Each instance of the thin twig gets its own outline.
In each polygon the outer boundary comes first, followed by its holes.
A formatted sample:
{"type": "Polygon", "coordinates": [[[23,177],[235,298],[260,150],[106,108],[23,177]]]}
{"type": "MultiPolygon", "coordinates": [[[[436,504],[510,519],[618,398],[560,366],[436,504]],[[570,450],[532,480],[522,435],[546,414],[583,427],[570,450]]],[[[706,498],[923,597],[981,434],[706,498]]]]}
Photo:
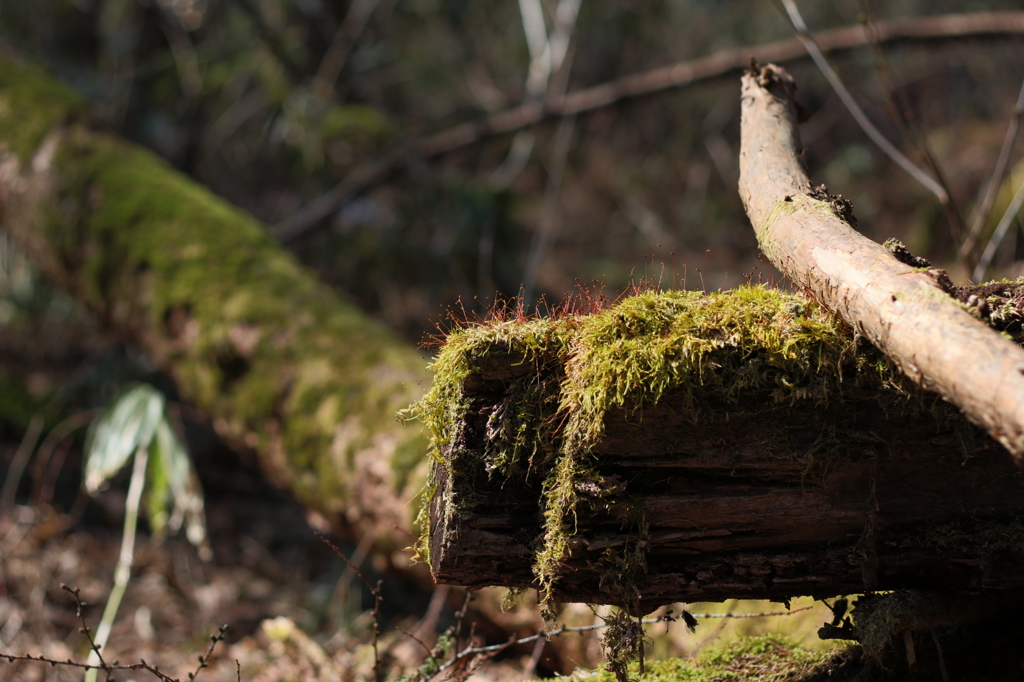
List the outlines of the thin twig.
{"type": "Polygon", "coordinates": [[[38,441],[45,423],[42,413],[37,412],[32,418],[12,461],[8,469],[0,494],[0,510],[13,508],[18,486],[25,468],[38,441]]]}
{"type": "Polygon", "coordinates": [[[1015,193],[1013,198],[1008,206],[988,243],[972,275],[973,281],[980,282],[993,259],[998,248],[1006,234],[1009,227],[1014,220],[1024,204],[1024,181],[1022,181],[1015,193]]]}
{"type": "Polygon", "coordinates": [[[428,658],[432,653],[431,648],[421,639],[413,633],[402,628],[396,624],[395,629],[408,637],[418,644],[423,648],[428,658]]]}
{"type": "MultiPolygon", "coordinates": [[[[967,232],[962,215],[944,173],[931,149],[926,136],[912,107],[904,89],[897,84],[890,71],[884,48],[877,39],[877,25],[871,0],[860,0],[865,20],[864,25],[876,54],[876,64],[879,75],[885,87],[887,98],[893,119],[903,135],[915,148],[919,156],[931,171],[950,200],[943,205],[950,225],[951,233],[955,243],[962,244],[967,232]]],[[[967,262],[968,269],[974,268],[973,256],[969,254],[967,262]]]]}
{"type": "Polygon", "coordinates": [[[137,663],[129,664],[112,663],[101,666],[96,666],[68,659],[64,660],[51,659],[42,655],[34,656],[27,654],[23,655],[0,653],[0,658],[5,659],[10,663],[17,661],[33,661],[47,664],[53,667],[77,668],[87,671],[99,669],[107,673],[108,677],[114,671],[145,670],[164,682],[182,682],[177,678],[173,678],[161,672],[158,668],[147,663],[143,660],[137,663]]]}
{"type": "Polygon", "coordinates": [[[1017,138],[1021,116],[1024,111],[1024,81],[1022,81],[1021,88],[1015,105],[1012,112],[996,164],[992,174],[985,186],[980,200],[973,211],[970,230],[960,250],[960,256],[964,257],[974,249],[981,232],[988,218],[998,190],[1005,175],[1011,153],[1017,138]]]}
{"type": "Polygon", "coordinates": [[[534,677],[537,667],[539,663],[546,643],[545,640],[539,639],[536,642],[528,664],[524,671],[526,677],[530,678],[534,677]]]}
{"type": "Polygon", "coordinates": [[[208,667],[210,659],[218,643],[224,639],[225,634],[229,628],[228,624],[223,624],[218,628],[218,632],[210,637],[211,641],[205,654],[198,657],[198,665],[195,671],[188,674],[189,680],[195,680],[198,676],[201,670],[208,667]]]}
{"type": "MultiPolygon", "coordinates": [[[[511,109],[493,114],[479,121],[464,123],[412,142],[393,153],[365,162],[330,189],[275,226],[274,233],[281,242],[288,242],[308,232],[343,203],[366,189],[387,179],[412,159],[430,159],[460,150],[490,137],[511,133],[546,120],[592,112],[627,100],[648,96],[737,73],[747,67],[752,53],[761,61],[780,64],[807,58],[807,51],[798,39],[727,49],[705,57],[675,63],[572,92],[559,101],[549,98],[544,103],[527,102],[511,109]]],[[[878,41],[885,44],[900,42],[960,40],[971,38],[1015,37],[1024,34],[1024,12],[981,12],[878,22],[878,41]]],[[[861,47],[868,41],[860,25],[820,32],[815,38],[820,49],[834,53],[861,47]]]]}
{"type": "MultiPolygon", "coordinates": [[[[607,623],[603,622],[585,626],[568,627],[564,625],[553,630],[541,632],[514,640],[512,645],[518,645],[558,636],[569,633],[580,633],[594,631],[608,627],[607,623]]],[[[720,613],[703,614],[697,613],[689,614],[695,618],[754,618],[778,616],[787,616],[813,608],[813,605],[798,608],[787,611],[765,612],[748,614],[720,613]]],[[[468,646],[455,657],[460,658],[477,653],[500,651],[511,645],[507,642],[499,644],[475,647],[468,646]]],[[[668,614],[663,616],[648,618],[639,621],[645,625],[667,622],[675,622],[681,618],[668,614]]]]}
{"type": "Polygon", "coordinates": [[[438,668],[438,673],[446,671],[465,659],[470,656],[475,656],[492,657],[514,645],[525,643],[523,639],[516,639],[513,634],[510,639],[500,644],[482,647],[474,647],[470,644],[448,661],[447,661],[438,668]]]}
{"type": "Polygon", "coordinates": [[[456,621],[454,628],[454,649],[459,649],[459,639],[461,635],[463,624],[473,597],[473,593],[470,591],[466,591],[466,598],[462,607],[457,614],[456,621]]]}
{"type": "Polygon", "coordinates": [[[341,550],[318,531],[314,531],[315,535],[346,563],[349,568],[355,572],[374,598],[373,619],[373,632],[372,645],[374,653],[374,678],[375,682],[383,681],[383,673],[378,646],[380,634],[379,616],[382,599],[381,591],[382,581],[378,580],[377,585],[373,586],[357,566],[347,558],[341,550]]]}
{"type": "Polygon", "coordinates": [[[374,543],[374,536],[370,533],[365,533],[356,546],[350,563],[339,578],[329,601],[330,607],[330,620],[332,627],[337,628],[342,614],[346,606],[345,602],[349,599],[351,583],[355,573],[353,566],[361,566],[363,562],[373,547],[374,543]]]}
{"type": "Polygon", "coordinates": [[[36,465],[39,469],[44,471],[44,476],[39,485],[34,487],[32,494],[32,504],[37,505],[41,503],[46,474],[49,470],[49,465],[54,452],[61,442],[77,430],[89,425],[100,411],[93,409],[74,413],[59,423],[46,435],[36,451],[36,465]]]}
{"type": "MultiPolygon", "coordinates": [[[[149,664],[142,658],[138,663],[122,664],[116,661],[108,664],[99,653],[100,646],[94,641],[92,633],[84,617],[85,602],[81,600],[79,588],[73,588],[62,583],[59,587],[71,595],[76,605],[76,615],[81,623],[80,632],[86,636],[91,649],[99,658],[99,664],[83,663],[71,659],[61,660],[53,659],[42,655],[36,656],[29,654],[9,654],[0,652],[0,658],[5,659],[10,663],[17,661],[31,661],[45,663],[53,667],[77,668],[87,671],[104,670],[108,679],[112,679],[111,674],[115,671],[145,670],[163,682],[182,682],[177,678],[171,677],[160,671],[158,667],[149,664]]],[[[228,627],[224,625],[219,628],[217,633],[210,636],[211,642],[205,654],[198,656],[199,664],[195,671],[188,673],[188,680],[193,681],[198,677],[200,670],[207,667],[217,644],[223,640],[228,627]]],[[[236,679],[241,680],[240,664],[236,659],[236,679]]]]}
{"type": "Polygon", "coordinates": [[[893,145],[871,122],[833,69],[810,33],[796,5],[794,0],[781,0],[800,41],[855,120],[872,141],[888,156],[916,180],[934,194],[943,205],[948,204],[950,197],[940,184],[917,166],[893,145]]]}
{"type": "Polygon", "coordinates": [[[310,88],[312,93],[325,100],[329,99],[339,76],[359,37],[363,32],[371,16],[379,4],[380,0],[354,0],[349,7],[320,63],[310,88]]]}
{"type": "MultiPolygon", "coordinates": [[[[426,646],[416,633],[427,633],[435,631],[439,617],[445,604],[447,603],[447,596],[449,592],[449,585],[438,585],[435,589],[425,613],[415,625],[409,631],[401,630],[423,646],[426,646]]],[[[433,652],[427,647],[427,655],[429,659],[433,652]]]]}
{"type": "MultiPolygon", "coordinates": [[[[85,635],[88,641],[90,650],[90,659],[94,653],[100,662],[101,669],[109,670],[100,652],[101,645],[95,641],[93,634],[84,617],[84,607],[86,604],[80,599],[80,588],[76,587],[72,588],[63,583],[60,584],[61,589],[71,594],[74,599],[76,606],[76,614],[81,624],[80,632],[85,635]]],[[[86,671],[92,667],[87,664],[86,671]]]]}
{"type": "MultiPolygon", "coordinates": [[[[553,75],[565,66],[567,72],[571,67],[572,58],[569,48],[577,17],[581,0],[560,0],[556,9],[554,23],[549,36],[545,24],[540,0],[520,0],[519,4],[531,60],[525,85],[524,102],[541,102],[548,97],[553,75]]],[[[507,156],[491,176],[490,183],[497,187],[506,187],[521,173],[533,151],[535,140],[534,132],[528,128],[517,132],[511,143],[507,156]]],[[[563,88],[568,84],[568,77],[560,79],[563,88]]],[[[564,89],[556,95],[564,97],[564,89]]]]}

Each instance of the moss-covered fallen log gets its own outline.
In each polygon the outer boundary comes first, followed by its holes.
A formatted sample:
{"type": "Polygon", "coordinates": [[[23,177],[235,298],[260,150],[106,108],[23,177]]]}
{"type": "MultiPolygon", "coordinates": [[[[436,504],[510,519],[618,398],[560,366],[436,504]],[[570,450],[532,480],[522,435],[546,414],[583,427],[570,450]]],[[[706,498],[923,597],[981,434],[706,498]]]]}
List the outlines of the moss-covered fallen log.
{"type": "Polygon", "coordinates": [[[417,409],[432,429],[435,451],[426,552],[436,579],[445,583],[539,588],[548,600],[619,604],[639,613],[663,604],[741,597],[783,599],[803,595],[824,596],[898,588],[957,590],[1024,587],[1024,479],[1004,450],[937,396],[917,390],[882,354],[814,302],[774,291],[749,287],[726,293],[674,292],[641,294],[596,315],[501,321],[468,327],[450,334],[436,361],[434,387],[417,409]]]}
{"type": "Polygon", "coordinates": [[[87,103],[44,71],[0,51],[0,221],[47,276],[87,306],[116,331],[137,343],[159,366],[171,374],[184,397],[211,416],[219,433],[255,452],[269,477],[327,518],[336,528],[357,535],[369,533],[404,564],[415,507],[410,503],[423,485],[425,441],[417,429],[405,429],[395,420],[396,411],[421,395],[425,364],[417,352],[319,282],[280,247],[255,220],[177,172],[151,153],[90,128],[87,103]]]}

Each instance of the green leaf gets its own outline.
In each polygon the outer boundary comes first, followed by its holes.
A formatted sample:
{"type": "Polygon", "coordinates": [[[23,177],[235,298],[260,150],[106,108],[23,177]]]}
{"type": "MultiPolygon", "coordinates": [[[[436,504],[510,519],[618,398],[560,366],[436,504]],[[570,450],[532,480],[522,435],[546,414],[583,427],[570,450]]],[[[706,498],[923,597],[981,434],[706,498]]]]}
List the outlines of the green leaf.
{"type": "Polygon", "coordinates": [[[162,426],[166,425],[166,417],[157,425],[156,436],[150,448],[150,459],[147,471],[147,486],[145,492],[145,507],[151,530],[158,538],[162,538],[170,516],[170,504],[171,496],[170,485],[164,463],[166,446],[160,434],[162,426]]]}
{"type": "Polygon", "coordinates": [[[87,439],[84,469],[85,488],[92,495],[124,466],[136,451],[150,446],[159,423],[163,418],[165,399],[163,394],[148,384],[138,384],[123,392],[92,425],[87,439]]]}
{"type": "Polygon", "coordinates": [[[200,556],[205,559],[210,552],[208,547],[204,513],[204,500],[199,480],[188,454],[186,447],[165,417],[159,423],[156,430],[154,451],[159,452],[160,477],[165,480],[173,503],[173,511],[167,524],[172,532],[178,530],[184,522],[187,539],[200,550],[200,556]]]}

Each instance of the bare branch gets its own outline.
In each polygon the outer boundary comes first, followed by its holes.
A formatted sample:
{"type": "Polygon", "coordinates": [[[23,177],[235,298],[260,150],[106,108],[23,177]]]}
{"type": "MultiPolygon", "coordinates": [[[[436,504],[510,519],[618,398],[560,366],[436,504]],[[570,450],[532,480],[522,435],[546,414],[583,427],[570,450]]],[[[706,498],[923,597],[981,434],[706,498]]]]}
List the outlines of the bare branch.
{"type": "Polygon", "coordinates": [[[338,27],[326,52],[321,61],[311,85],[311,91],[323,100],[329,99],[339,76],[357,40],[364,30],[372,14],[379,4],[379,0],[357,0],[351,3],[344,18],[338,27]]]}
{"type": "MultiPolygon", "coordinates": [[[[549,36],[547,33],[539,0],[520,0],[522,21],[531,55],[531,61],[525,86],[524,102],[542,102],[548,95],[553,75],[561,69],[566,61],[581,0],[560,0],[556,10],[556,17],[549,36]]],[[[493,173],[490,180],[493,185],[505,188],[519,175],[531,156],[536,138],[531,130],[525,129],[517,132],[510,146],[510,150],[505,159],[493,173]]],[[[562,98],[568,81],[567,76],[561,84],[564,89],[557,95],[562,98]]],[[[571,55],[566,70],[571,67],[571,55]]]]}
{"type": "MultiPolygon", "coordinates": [[[[1021,116],[1024,112],[1024,81],[1021,88],[1013,110],[999,155],[991,177],[985,186],[982,196],[973,213],[970,230],[960,249],[960,256],[965,257],[974,247],[991,209],[998,189],[1006,172],[1010,155],[1017,138],[1021,116]]],[[[983,267],[980,275],[976,269],[974,276],[977,282],[984,274],[983,267]]]]}
{"type": "MultiPolygon", "coordinates": [[[[570,627],[564,625],[553,630],[541,632],[493,645],[479,646],[468,645],[440,669],[446,669],[459,661],[471,655],[493,653],[499,652],[509,647],[547,639],[571,633],[584,633],[604,629],[610,625],[606,622],[601,622],[590,625],[570,627]]],[[[743,614],[735,614],[730,611],[725,613],[684,613],[692,618],[709,619],[738,619],[783,616],[788,616],[811,609],[813,605],[785,611],[764,612],[743,614]]],[[[675,616],[671,614],[643,619],[639,622],[645,625],[685,620],[685,616],[675,616]]]]}
{"type": "MultiPolygon", "coordinates": [[[[106,679],[113,679],[111,673],[115,671],[133,671],[144,670],[163,682],[180,682],[179,678],[171,677],[160,671],[159,667],[150,665],[142,658],[137,663],[123,664],[116,661],[108,663],[99,656],[99,664],[83,663],[70,659],[58,660],[41,655],[35,656],[28,654],[11,654],[0,652],[0,658],[5,659],[10,663],[17,661],[33,661],[45,663],[52,667],[76,668],[86,671],[103,670],[106,674],[106,679]]],[[[91,650],[98,654],[100,647],[95,641],[83,614],[86,604],[81,600],[79,588],[72,588],[62,583],[60,587],[71,595],[76,605],[76,615],[81,623],[80,632],[85,635],[91,650]]],[[[217,644],[224,640],[228,625],[222,625],[216,634],[210,636],[210,643],[205,653],[198,656],[198,664],[194,672],[188,673],[188,680],[193,681],[197,679],[201,670],[208,667],[217,644]]],[[[240,678],[240,668],[236,660],[236,669],[240,678]]]]}
{"type": "Polygon", "coordinates": [[[13,507],[18,486],[21,480],[22,474],[34,451],[46,421],[41,413],[36,413],[31,420],[20,444],[10,464],[3,484],[0,488],[0,510],[7,510],[13,507]]]}
{"type": "MultiPolygon", "coordinates": [[[[943,205],[954,242],[961,245],[967,232],[964,219],[946,176],[929,144],[928,137],[915,114],[904,89],[895,82],[889,69],[884,47],[877,40],[873,6],[871,0],[861,0],[864,16],[865,31],[870,35],[876,55],[876,67],[884,86],[893,118],[905,139],[914,146],[919,158],[931,172],[948,197],[948,201],[943,205]]],[[[967,263],[968,269],[974,267],[974,255],[969,253],[967,263]]]]}
{"type": "Polygon", "coordinates": [[[1000,244],[1005,236],[1010,225],[1024,205],[1024,182],[1022,182],[1002,217],[987,245],[972,275],[975,281],[980,281],[984,276],[985,272],[991,263],[1000,244]]]}
{"type": "Polygon", "coordinates": [[[897,261],[881,246],[858,234],[850,225],[850,203],[814,190],[797,157],[800,148],[792,78],[777,66],[770,65],[760,69],[752,68],[743,78],[740,166],[740,193],[764,254],[783,272],[880,348],[916,383],[945,397],[1010,451],[1019,467],[1024,467],[1024,351],[996,333],[965,310],[926,274],[897,261]]]}
{"type": "Polygon", "coordinates": [[[376,586],[372,585],[354,562],[350,561],[338,547],[319,532],[314,531],[315,536],[327,546],[357,575],[374,598],[374,606],[372,611],[373,622],[372,646],[374,654],[374,680],[382,680],[383,666],[379,650],[380,626],[380,606],[382,599],[381,589],[382,581],[378,581],[376,586]]]}
{"type": "MultiPolygon", "coordinates": [[[[305,233],[342,203],[367,188],[388,178],[412,158],[432,158],[453,152],[494,136],[511,133],[549,119],[576,115],[601,109],[629,99],[648,96],[735,73],[746,67],[751,54],[763,61],[784,63],[808,57],[799,39],[723,50],[712,55],[668,65],[570,93],[558,101],[549,98],[544,102],[528,102],[477,121],[461,124],[416,141],[393,153],[367,162],[358,167],[331,189],[308,204],[301,210],[274,227],[279,240],[287,242],[305,233]]],[[[1024,12],[994,12],[936,16],[877,23],[877,41],[883,44],[913,41],[940,41],[1019,36],[1024,33],[1024,12]]],[[[823,52],[839,52],[863,46],[868,39],[860,25],[818,33],[816,42],[823,52]]]]}
{"type": "Polygon", "coordinates": [[[811,35],[796,5],[794,0],[781,0],[801,42],[857,123],[873,142],[888,156],[916,180],[934,194],[943,205],[949,204],[949,195],[941,185],[919,168],[890,142],[870,121],[829,63],[811,35]]]}

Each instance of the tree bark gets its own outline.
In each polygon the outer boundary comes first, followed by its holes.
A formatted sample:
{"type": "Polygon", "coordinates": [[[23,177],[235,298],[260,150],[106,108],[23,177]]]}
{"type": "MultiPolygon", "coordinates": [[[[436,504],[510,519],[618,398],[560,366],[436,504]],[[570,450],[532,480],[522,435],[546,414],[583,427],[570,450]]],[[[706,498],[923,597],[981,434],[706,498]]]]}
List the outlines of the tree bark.
{"type": "MultiPolygon", "coordinates": [[[[749,393],[738,402],[717,402],[701,396],[699,410],[686,407],[680,394],[671,394],[637,412],[625,407],[606,414],[603,436],[593,448],[594,478],[622,490],[593,494],[581,489],[569,546],[554,594],[558,601],[627,604],[616,581],[629,554],[641,551],[643,570],[631,577],[641,613],[665,604],[743,598],[783,600],[804,595],[819,597],[904,588],[953,591],[1024,587],[1024,547],[1019,542],[1024,489],[1022,478],[1003,449],[980,433],[934,395],[904,414],[880,404],[878,391],[852,391],[826,408],[808,399],[779,403],[766,391],[749,393]]],[[[464,383],[463,401],[469,406],[434,475],[430,561],[437,582],[471,586],[536,587],[533,567],[543,533],[543,472],[507,479],[486,471],[487,452],[496,431],[493,418],[534,372],[559,360],[548,357],[525,358],[493,349],[478,359],[464,383]]]]}
{"type": "Polygon", "coordinates": [[[425,362],[416,351],[313,278],[268,235],[267,228],[167,166],[152,154],[90,128],[86,103],[46,73],[6,53],[0,56],[0,222],[47,276],[121,334],[135,343],[173,377],[183,397],[208,414],[221,435],[255,452],[267,476],[348,535],[370,534],[396,565],[406,566],[417,497],[424,480],[426,444],[418,428],[404,428],[395,413],[422,394],[425,362]]]}
{"type": "Polygon", "coordinates": [[[740,169],[740,193],[763,252],[780,270],[875,344],[921,387],[935,392],[954,404],[1007,448],[1019,466],[1024,467],[1024,351],[988,328],[938,286],[942,276],[936,272],[926,273],[897,261],[886,249],[854,231],[850,203],[813,188],[799,160],[801,149],[798,132],[794,81],[781,67],[770,65],[752,70],[743,76],[740,169]]]}

